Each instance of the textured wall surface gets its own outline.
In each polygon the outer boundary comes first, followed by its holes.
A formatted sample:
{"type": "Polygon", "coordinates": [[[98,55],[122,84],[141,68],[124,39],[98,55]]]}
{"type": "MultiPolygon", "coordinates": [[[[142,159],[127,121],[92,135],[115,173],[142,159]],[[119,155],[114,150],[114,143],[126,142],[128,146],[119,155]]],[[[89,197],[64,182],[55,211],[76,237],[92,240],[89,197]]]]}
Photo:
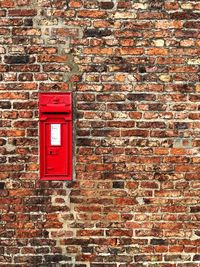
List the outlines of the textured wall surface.
{"type": "Polygon", "coordinates": [[[200,185],[200,86],[199,82],[200,46],[200,1],[118,0],[0,0],[0,164],[0,266],[46,267],[197,267],[200,263],[200,207],[199,203],[200,185]],[[74,152],[76,180],[72,182],[39,182],[38,129],[38,92],[59,92],[72,91],[74,96],[74,119],[76,138],[74,152]]]}

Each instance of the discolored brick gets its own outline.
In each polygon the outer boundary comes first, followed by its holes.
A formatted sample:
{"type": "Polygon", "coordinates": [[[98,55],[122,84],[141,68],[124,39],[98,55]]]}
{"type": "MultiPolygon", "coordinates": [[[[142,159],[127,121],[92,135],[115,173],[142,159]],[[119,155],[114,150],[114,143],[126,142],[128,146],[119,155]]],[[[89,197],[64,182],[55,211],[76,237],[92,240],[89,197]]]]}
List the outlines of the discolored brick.
{"type": "Polygon", "coordinates": [[[11,107],[11,103],[8,101],[0,101],[0,108],[3,109],[10,109],[11,107]]]}
{"type": "Polygon", "coordinates": [[[5,63],[10,64],[27,64],[29,61],[29,56],[25,55],[22,55],[18,56],[5,56],[5,63]]]}

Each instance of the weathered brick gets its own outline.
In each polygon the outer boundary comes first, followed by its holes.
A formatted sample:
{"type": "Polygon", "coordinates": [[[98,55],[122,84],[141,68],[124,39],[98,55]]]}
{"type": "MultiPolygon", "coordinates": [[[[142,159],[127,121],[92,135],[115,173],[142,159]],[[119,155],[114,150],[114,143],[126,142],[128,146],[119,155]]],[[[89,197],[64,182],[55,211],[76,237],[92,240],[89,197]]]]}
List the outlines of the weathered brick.
{"type": "Polygon", "coordinates": [[[22,55],[18,56],[5,56],[5,63],[10,64],[27,64],[29,61],[29,56],[27,55],[22,55]]]}
{"type": "Polygon", "coordinates": [[[41,31],[40,29],[30,28],[32,29],[26,28],[14,28],[12,34],[15,36],[39,36],[41,35],[41,31]]]}
{"type": "Polygon", "coordinates": [[[133,12],[116,12],[115,15],[115,19],[135,19],[137,16],[137,14],[133,12]]]}
{"type": "Polygon", "coordinates": [[[27,17],[31,16],[35,16],[37,14],[37,10],[33,9],[12,9],[14,10],[9,10],[8,13],[9,16],[14,17],[24,17],[29,16],[27,17]]]}
{"type": "Polygon", "coordinates": [[[112,9],[114,7],[114,3],[112,2],[108,2],[110,1],[106,2],[100,2],[100,7],[103,9],[112,9]]]}
{"type": "Polygon", "coordinates": [[[0,151],[0,204],[2,228],[0,232],[0,261],[2,266],[34,266],[100,267],[158,267],[197,267],[199,260],[198,248],[199,178],[199,112],[200,108],[199,85],[199,14],[200,6],[198,1],[138,1],[46,0],[1,0],[0,5],[0,151]],[[55,92],[73,91],[74,105],[74,171],[77,180],[66,184],[61,181],[39,181],[38,146],[38,92],[55,92]]]}
{"type": "Polygon", "coordinates": [[[81,18],[105,18],[106,16],[106,12],[102,11],[95,10],[91,11],[93,10],[81,10],[77,12],[77,16],[81,18]]]}
{"type": "Polygon", "coordinates": [[[79,30],[77,29],[67,29],[61,28],[58,28],[54,29],[52,33],[54,36],[69,37],[74,37],[78,36],[79,32],[79,30]]]}
{"type": "Polygon", "coordinates": [[[144,49],[142,48],[121,48],[120,50],[120,54],[123,55],[142,55],[144,53],[144,49]]]}
{"type": "Polygon", "coordinates": [[[168,54],[168,50],[165,48],[148,48],[146,53],[149,55],[167,55],[168,54]]]}
{"type": "Polygon", "coordinates": [[[3,109],[10,109],[11,107],[11,103],[7,101],[0,101],[0,108],[3,109]]]}
{"type": "Polygon", "coordinates": [[[199,261],[200,259],[200,255],[198,254],[196,255],[194,255],[193,260],[194,261],[199,261]]]}
{"type": "Polygon", "coordinates": [[[96,48],[85,48],[83,52],[86,54],[102,55],[109,55],[113,54],[113,49],[111,48],[98,48],[94,47],[96,48]]]}
{"type": "Polygon", "coordinates": [[[183,24],[183,22],[181,21],[175,20],[177,21],[162,21],[156,22],[155,27],[158,28],[165,28],[163,29],[167,28],[165,29],[174,28],[182,28],[183,24]]]}
{"type": "Polygon", "coordinates": [[[112,34],[111,30],[101,30],[93,29],[89,29],[85,31],[84,32],[84,36],[87,37],[98,37],[98,38],[106,36],[110,36],[112,34]]]}
{"type": "Polygon", "coordinates": [[[2,0],[0,4],[0,7],[3,8],[11,8],[15,7],[15,2],[10,0],[8,1],[6,1],[2,0]]]}
{"type": "Polygon", "coordinates": [[[5,184],[4,182],[0,182],[0,187],[1,191],[3,188],[4,190],[5,184]]]}

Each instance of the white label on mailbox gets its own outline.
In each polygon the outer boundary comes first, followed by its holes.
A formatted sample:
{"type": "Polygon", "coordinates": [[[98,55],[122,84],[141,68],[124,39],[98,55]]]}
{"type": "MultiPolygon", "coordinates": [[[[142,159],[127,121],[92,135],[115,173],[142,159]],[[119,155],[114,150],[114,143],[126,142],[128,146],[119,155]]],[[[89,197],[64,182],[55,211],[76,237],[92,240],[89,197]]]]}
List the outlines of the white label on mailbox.
{"type": "Polygon", "coordinates": [[[61,145],[61,125],[59,124],[51,124],[51,145],[57,146],[55,145],[61,145]]]}

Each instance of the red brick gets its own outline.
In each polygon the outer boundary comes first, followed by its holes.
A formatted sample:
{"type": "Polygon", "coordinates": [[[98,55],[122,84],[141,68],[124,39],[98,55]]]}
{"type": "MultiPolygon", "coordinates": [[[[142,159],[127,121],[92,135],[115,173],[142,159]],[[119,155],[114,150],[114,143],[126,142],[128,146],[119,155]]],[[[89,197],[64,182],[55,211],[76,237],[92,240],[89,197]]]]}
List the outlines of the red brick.
{"type": "Polygon", "coordinates": [[[81,236],[89,236],[87,237],[94,236],[102,236],[103,234],[103,230],[78,230],[78,235],[81,236]]]}
{"type": "Polygon", "coordinates": [[[177,21],[162,21],[156,22],[155,27],[158,28],[166,29],[173,28],[182,28],[183,24],[183,22],[181,21],[175,20],[177,21]]]}
{"type": "Polygon", "coordinates": [[[165,48],[148,48],[146,53],[149,55],[167,55],[168,54],[168,50],[165,48]]]}
{"type": "Polygon", "coordinates": [[[168,10],[175,10],[179,9],[179,4],[174,2],[166,2],[165,4],[165,8],[168,10]]]}
{"type": "Polygon", "coordinates": [[[121,55],[140,55],[144,54],[144,49],[142,48],[121,48],[119,52],[120,52],[121,55]]]}
{"type": "Polygon", "coordinates": [[[2,0],[0,4],[0,7],[3,8],[11,8],[15,7],[16,3],[14,1],[8,0],[7,1],[3,0],[2,0]]]}
{"type": "Polygon", "coordinates": [[[132,236],[133,232],[132,230],[126,230],[115,229],[111,230],[107,230],[106,233],[107,236],[114,236],[121,237],[125,236],[130,237],[132,236]]]}
{"type": "Polygon", "coordinates": [[[8,13],[9,16],[14,17],[24,17],[29,16],[27,17],[34,16],[37,14],[37,10],[33,9],[12,9],[14,10],[9,10],[8,13]]]}
{"type": "Polygon", "coordinates": [[[93,10],[81,10],[77,12],[77,16],[81,18],[105,18],[106,16],[106,12],[102,11],[95,10],[91,11],[93,10]]]}
{"type": "Polygon", "coordinates": [[[15,28],[14,30],[13,28],[13,32],[12,34],[17,36],[21,35],[24,36],[22,35],[29,36],[39,36],[41,35],[41,31],[38,29],[36,29],[32,28],[34,29],[24,28],[15,28]]]}
{"type": "Polygon", "coordinates": [[[55,36],[66,37],[74,37],[78,36],[79,32],[79,30],[77,29],[69,29],[57,28],[59,29],[55,29],[53,32],[54,37],[55,36]]]}
{"type": "Polygon", "coordinates": [[[111,48],[99,48],[93,47],[95,48],[86,48],[82,51],[86,54],[92,54],[96,55],[94,54],[101,55],[109,55],[113,54],[113,49],[111,48]]]}

